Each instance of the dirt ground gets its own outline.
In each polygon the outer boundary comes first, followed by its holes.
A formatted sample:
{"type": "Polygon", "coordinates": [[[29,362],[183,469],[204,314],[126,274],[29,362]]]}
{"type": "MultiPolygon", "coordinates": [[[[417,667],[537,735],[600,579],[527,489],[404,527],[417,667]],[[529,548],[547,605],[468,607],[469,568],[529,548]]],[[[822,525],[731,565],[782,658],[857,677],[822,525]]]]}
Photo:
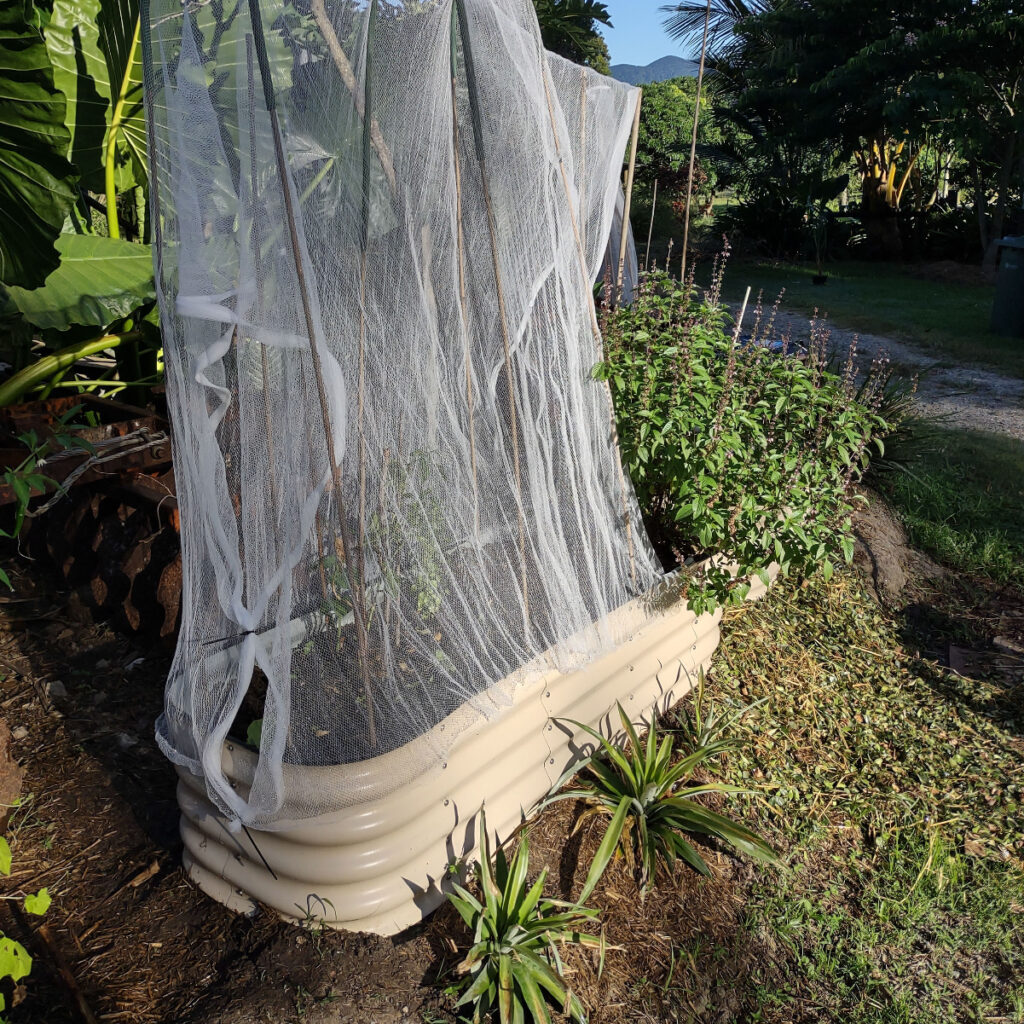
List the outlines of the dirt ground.
{"type": "MultiPolygon", "coordinates": [[[[453,1020],[442,982],[456,961],[463,926],[449,909],[394,939],[349,934],[305,932],[261,911],[252,919],[234,916],[192,886],[181,871],[173,771],[156,747],[152,734],[170,658],[168,649],[142,649],[100,625],[72,620],[66,601],[21,563],[22,583],[39,587],[31,601],[0,606],[0,717],[12,728],[12,752],[25,768],[22,805],[14,811],[7,829],[14,857],[13,875],[1,883],[8,894],[48,887],[54,902],[44,919],[27,920],[15,898],[0,901],[0,930],[22,941],[35,959],[32,975],[14,994],[13,1023],[78,1024],[92,1020],[153,1024],[228,1024],[348,1021],[382,1024],[412,1020],[430,1024],[453,1020]]],[[[690,995],[692,1019],[707,1022],[735,1019],[747,974],[779,960],[771,936],[743,929],[744,896],[755,869],[739,860],[708,850],[715,877],[705,882],[686,872],[641,908],[630,878],[614,866],[603,896],[608,941],[630,952],[610,955],[599,980],[594,960],[576,956],[576,988],[587,992],[595,1023],[637,1019],[631,1006],[657,1007],[663,982],[684,956],[702,985],[690,995]]],[[[882,602],[898,602],[942,570],[908,550],[892,517],[881,510],[860,521],[860,562],[882,602]]],[[[532,827],[533,865],[547,864],[562,896],[571,894],[596,839],[586,831],[570,840],[576,807],[559,803],[532,827]]],[[[823,864],[838,851],[822,851],[823,864]]],[[[936,633],[937,651],[947,641],[936,633]]],[[[848,841],[840,829],[835,843],[848,841]]]]}
{"type": "Polygon", "coordinates": [[[324,1020],[401,1021],[438,999],[432,981],[445,960],[435,937],[444,929],[433,921],[392,941],[357,935],[312,936],[263,912],[251,920],[234,916],[192,886],[181,871],[173,771],[153,740],[153,720],[159,712],[170,658],[167,650],[143,650],[101,625],[70,622],[56,593],[51,613],[45,618],[19,618],[17,602],[0,609],[0,713],[13,731],[12,751],[25,767],[22,806],[13,812],[8,828],[14,860],[11,877],[0,882],[8,892],[48,888],[54,902],[45,919],[50,944],[11,900],[0,905],[0,929],[24,943],[36,962],[11,1021],[81,1024],[90,1011],[97,1020],[150,1024],[239,1024],[258,1021],[324,1020]]]}

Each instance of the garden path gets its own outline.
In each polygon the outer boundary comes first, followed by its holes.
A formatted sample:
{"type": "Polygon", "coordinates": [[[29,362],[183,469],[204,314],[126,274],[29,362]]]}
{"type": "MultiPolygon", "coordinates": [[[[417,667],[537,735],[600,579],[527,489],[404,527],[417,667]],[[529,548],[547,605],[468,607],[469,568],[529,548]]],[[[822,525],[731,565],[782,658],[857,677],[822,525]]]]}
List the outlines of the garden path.
{"type": "MultiPolygon", "coordinates": [[[[918,405],[922,415],[937,419],[945,426],[994,432],[1024,441],[1024,380],[1000,374],[991,368],[972,364],[951,365],[948,359],[936,358],[923,347],[907,341],[881,335],[860,333],[832,324],[830,342],[838,352],[845,352],[856,335],[859,360],[865,361],[883,353],[908,374],[919,373],[918,405]]],[[[810,324],[806,314],[780,312],[777,317],[778,335],[788,330],[792,339],[805,344],[810,338],[810,324]]]]}

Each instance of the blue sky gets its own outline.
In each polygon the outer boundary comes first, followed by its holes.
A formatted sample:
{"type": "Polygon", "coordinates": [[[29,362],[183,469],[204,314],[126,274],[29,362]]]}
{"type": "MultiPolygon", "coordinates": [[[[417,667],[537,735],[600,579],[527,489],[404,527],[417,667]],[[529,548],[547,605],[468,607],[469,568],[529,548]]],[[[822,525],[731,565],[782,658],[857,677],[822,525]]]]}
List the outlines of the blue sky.
{"type": "Polygon", "coordinates": [[[665,55],[674,54],[686,57],[691,55],[681,52],[679,44],[665,33],[662,23],[665,16],[659,9],[670,0],[605,0],[610,12],[614,28],[602,30],[607,42],[613,64],[622,63],[645,65],[665,55]]]}

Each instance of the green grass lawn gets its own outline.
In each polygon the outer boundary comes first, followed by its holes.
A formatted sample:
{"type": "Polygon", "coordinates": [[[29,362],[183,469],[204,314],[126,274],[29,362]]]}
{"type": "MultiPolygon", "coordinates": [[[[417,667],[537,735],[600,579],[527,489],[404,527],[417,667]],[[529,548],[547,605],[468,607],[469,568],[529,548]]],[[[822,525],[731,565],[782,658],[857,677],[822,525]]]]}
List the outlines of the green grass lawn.
{"type": "Polygon", "coordinates": [[[982,574],[1001,583],[1012,583],[1024,589],[1024,442],[985,432],[926,427],[906,471],[893,471],[880,478],[877,485],[904,520],[912,544],[953,568],[982,574]]]}
{"type": "MultiPolygon", "coordinates": [[[[1024,340],[999,336],[988,330],[995,287],[916,278],[900,265],[855,262],[829,263],[827,285],[812,285],[813,266],[733,260],[726,275],[725,293],[728,300],[740,300],[748,284],[755,295],[760,289],[769,305],[784,288],[783,308],[808,314],[817,308],[839,326],[861,332],[885,335],[918,344],[932,355],[953,366],[964,362],[987,364],[1009,375],[1024,377],[1024,340]]],[[[710,261],[705,261],[697,270],[698,283],[706,284],[710,274],[710,261]]]]}

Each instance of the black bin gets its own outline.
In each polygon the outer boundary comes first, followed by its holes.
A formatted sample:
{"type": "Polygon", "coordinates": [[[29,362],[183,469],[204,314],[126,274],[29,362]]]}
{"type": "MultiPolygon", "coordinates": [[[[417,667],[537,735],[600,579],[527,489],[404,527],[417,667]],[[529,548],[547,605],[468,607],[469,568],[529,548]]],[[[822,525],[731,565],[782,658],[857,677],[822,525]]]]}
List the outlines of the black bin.
{"type": "Polygon", "coordinates": [[[1000,335],[1024,338],[1024,236],[1007,236],[997,243],[1000,250],[999,268],[996,284],[996,290],[991,319],[991,330],[1000,335]]]}

